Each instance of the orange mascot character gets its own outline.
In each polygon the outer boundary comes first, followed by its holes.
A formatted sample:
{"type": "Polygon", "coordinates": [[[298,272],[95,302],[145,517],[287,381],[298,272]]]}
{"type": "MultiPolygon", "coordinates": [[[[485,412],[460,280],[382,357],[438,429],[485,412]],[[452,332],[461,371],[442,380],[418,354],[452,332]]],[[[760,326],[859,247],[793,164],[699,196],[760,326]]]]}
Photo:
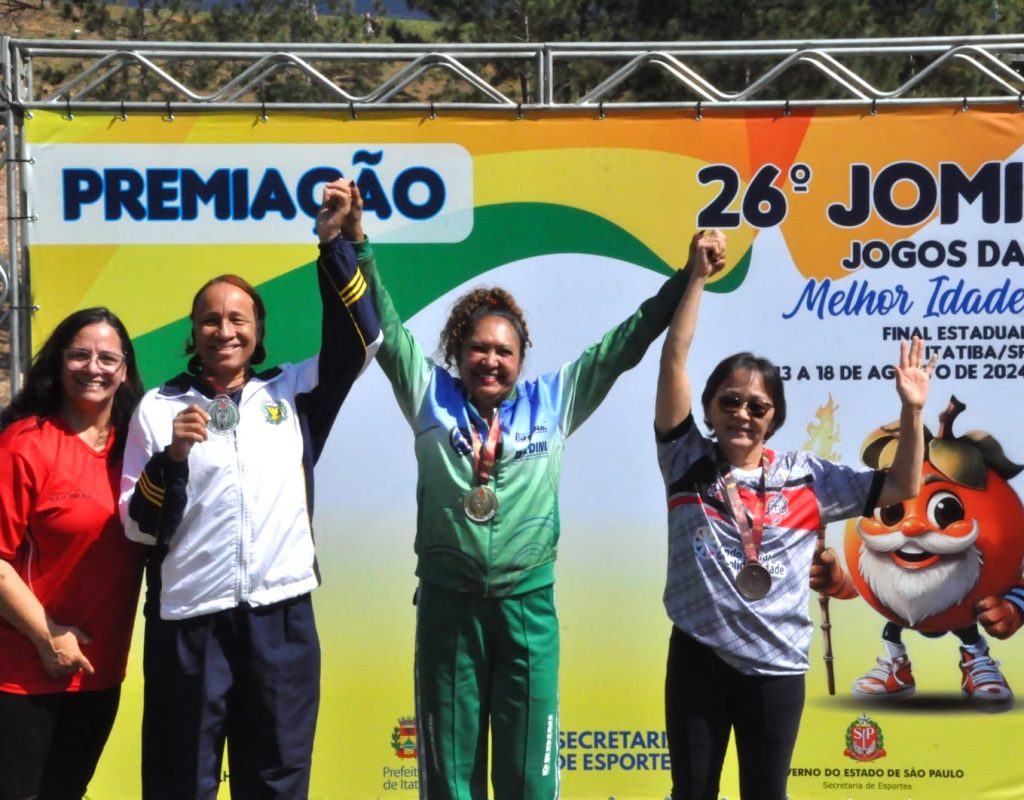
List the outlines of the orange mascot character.
{"type": "MultiPolygon", "coordinates": [[[[979,622],[988,634],[1002,640],[1016,633],[1024,618],[1024,506],[1007,482],[1024,468],[1009,461],[995,438],[978,430],[954,438],[951,425],[965,407],[954,396],[941,416],[938,437],[926,429],[926,459],[922,468],[922,490],[914,500],[876,510],[874,517],[850,520],[845,531],[845,553],[850,575],[844,573],[834,552],[827,549],[817,555],[811,574],[811,587],[841,599],[859,595],[888,620],[881,635],[886,655],[878,658],[876,666],[853,682],[852,695],[865,699],[909,697],[916,685],[902,632],[907,627],[933,638],[952,631],[960,640],[961,691],[967,699],[1001,711],[1012,703],[1013,694],[978,627],[979,622]]],[[[894,423],[877,430],[863,442],[862,462],[879,470],[891,465],[899,427],[894,423]]]]}

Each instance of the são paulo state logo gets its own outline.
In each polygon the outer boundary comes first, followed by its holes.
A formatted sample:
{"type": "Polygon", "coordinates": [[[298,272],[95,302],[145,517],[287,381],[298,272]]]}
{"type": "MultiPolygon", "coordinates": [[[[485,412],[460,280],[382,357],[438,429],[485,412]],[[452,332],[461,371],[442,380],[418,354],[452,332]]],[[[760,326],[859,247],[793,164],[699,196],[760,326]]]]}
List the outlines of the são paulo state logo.
{"type": "Polygon", "coordinates": [[[398,717],[398,726],[393,728],[391,739],[391,746],[396,757],[402,759],[415,759],[417,755],[417,746],[415,717],[398,717]]]}
{"type": "Polygon", "coordinates": [[[860,762],[872,761],[886,756],[883,734],[880,726],[863,712],[860,717],[852,722],[847,729],[845,738],[846,742],[845,756],[860,762]]]}

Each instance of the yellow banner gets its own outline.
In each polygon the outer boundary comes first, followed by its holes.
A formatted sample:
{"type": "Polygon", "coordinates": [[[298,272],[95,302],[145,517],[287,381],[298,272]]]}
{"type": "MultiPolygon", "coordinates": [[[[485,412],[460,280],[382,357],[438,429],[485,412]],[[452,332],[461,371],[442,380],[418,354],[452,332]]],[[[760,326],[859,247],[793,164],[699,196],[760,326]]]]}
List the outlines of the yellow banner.
{"type": "MultiPolygon", "coordinates": [[[[1024,400],[1024,119],[1018,109],[922,109],[878,112],[706,113],[699,119],[680,111],[495,115],[294,114],[176,113],[172,121],[154,116],[37,113],[27,122],[32,283],[36,343],[68,312],[84,306],[107,304],[126,322],[137,343],[148,387],[181,371],[192,293],[212,275],[237,271],[259,286],[268,303],[268,363],[305,357],[317,349],[318,322],[301,304],[314,295],[308,265],[316,256],[313,218],[323,182],[340,175],[357,181],[368,199],[366,223],[384,277],[411,329],[430,353],[454,297],[470,285],[498,283],[513,292],[528,314],[534,346],[524,367],[527,376],[556,369],[626,316],[684,261],[691,230],[718,227],[728,232],[731,267],[710,287],[690,366],[699,386],[721,357],[749,348],[780,363],[787,379],[788,423],[771,442],[778,449],[808,448],[850,464],[876,462],[886,443],[879,429],[899,416],[890,373],[901,341],[917,333],[940,359],[924,419],[933,437],[921,498],[875,517],[876,534],[902,530],[913,545],[894,556],[883,588],[866,577],[857,523],[827,531],[861,596],[830,603],[837,694],[827,694],[820,638],[812,646],[807,701],[789,784],[793,798],[926,800],[1024,797],[1024,770],[1015,757],[1020,713],[1012,703],[972,703],[961,693],[961,635],[978,627],[970,606],[983,596],[1023,603],[1024,521],[1017,464],[1024,463],[1024,432],[1015,415],[1024,400]],[[890,620],[901,628],[917,691],[866,700],[851,689],[885,654],[881,630],[890,620]],[[927,543],[952,540],[966,527],[976,532],[970,549],[952,553],[927,543]],[[955,421],[939,421],[954,394],[965,407],[955,421]]],[[[663,798],[671,791],[662,699],[669,624],[662,606],[667,511],[651,433],[657,354],[649,354],[569,443],[564,461],[558,591],[562,638],[560,759],[563,798],[663,798]]],[[[317,470],[317,543],[324,585],[314,594],[324,658],[312,797],[413,799],[418,785],[412,684],[415,494],[412,438],[380,371],[372,367],[355,385],[317,470]]],[[[138,797],[141,635],[137,639],[121,713],[89,794],[98,800],[138,797]]],[[[1024,647],[1020,635],[988,642],[1010,688],[1024,687],[1024,647]]],[[[735,757],[729,754],[722,794],[738,797],[735,757]]]]}

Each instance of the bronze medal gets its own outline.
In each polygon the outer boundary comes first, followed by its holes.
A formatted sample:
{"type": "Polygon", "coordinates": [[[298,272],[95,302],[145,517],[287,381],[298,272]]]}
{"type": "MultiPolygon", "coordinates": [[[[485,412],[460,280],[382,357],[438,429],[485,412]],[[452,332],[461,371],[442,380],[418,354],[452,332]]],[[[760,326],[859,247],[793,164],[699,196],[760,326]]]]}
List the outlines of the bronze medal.
{"type": "Polygon", "coordinates": [[[753,530],[747,519],[747,511],[741,498],[731,468],[724,474],[724,480],[726,492],[733,514],[734,521],[739,531],[746,563],[737,574],[735,582],[740,594],[748,600],[758,600],[763,598],[769,593],[772,581],[770,573],[759,561],[758,553],[764,530],[764,521],[767,492],[767,474],[769,463],[767,456],[762,453],[760,484],[753,519],[753,530]]]}
{"type": "Polygon", "coordinates": [[[206,408],[209,418],[207,429],[215,433],[224,435],[232,433],[238,426],[240,419],[240,412],[238,407],[232,399],[226,395],[217,395],[206,408]]]}
{"type": "Polygon", "coordinates": [[[472,440],[475,478],[477,485],[466,493],[463,500],[464,511],[469,519],[478,523],[488,522],[495,514],[498,506],[498,499],[494,491],[486,485],[490,479],[491,474],[496,462],[496,453],[501,434],[498,410],[494,409],[487,431],[486,441],[482,441],[474,423],[470,422],[470,433],[472,440]]]}
{"type": "Polygon", "coordinates": [[[736,578],[736,585],[740,593],[748,600],[758,600],[763,598],[769,593],[772,581],[771,576],[767,569],[758,562],[748,562],[740,570],[736,578]]]}
{"type": "Polygon", "coordinates": [[[497,495],[487,486],[477,486],[467,492],[463,502],[465,513],[470,520],[480,523],[487,522],[495,515],[498,505],[497,495]]]}

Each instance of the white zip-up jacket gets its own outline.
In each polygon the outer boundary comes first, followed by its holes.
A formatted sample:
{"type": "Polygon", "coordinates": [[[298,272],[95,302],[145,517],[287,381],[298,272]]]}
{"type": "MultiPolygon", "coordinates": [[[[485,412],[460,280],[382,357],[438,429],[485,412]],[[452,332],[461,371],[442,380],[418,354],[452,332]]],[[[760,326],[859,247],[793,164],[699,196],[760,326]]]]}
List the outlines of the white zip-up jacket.
{"type": "Polygon", "coordinates": [[[174,415],[193,403],[206,408],[214,397],[206,382],[185,372],[145,395],[132,421],[125,453],[120,506],[128,538],[155,546],[147,568],[146,615],[176,620],[212,613],[242,605],[261,606],[304,595],[319,584],[311,522],[313,507],[313,469],[340,406],[355,379],[372,359],[381,340],[378,319],[350,245],[338,239],[322,247],[335,249],[341,257],[320,260],[318,272],[323,309],[321,352],[298,364],[286,364],[254,375],[234,397],[241,415],[236,429],[226,434],[210,431],[207,440],[192,447],[186,462],[173,462],[168,455],[174,415]]]}

